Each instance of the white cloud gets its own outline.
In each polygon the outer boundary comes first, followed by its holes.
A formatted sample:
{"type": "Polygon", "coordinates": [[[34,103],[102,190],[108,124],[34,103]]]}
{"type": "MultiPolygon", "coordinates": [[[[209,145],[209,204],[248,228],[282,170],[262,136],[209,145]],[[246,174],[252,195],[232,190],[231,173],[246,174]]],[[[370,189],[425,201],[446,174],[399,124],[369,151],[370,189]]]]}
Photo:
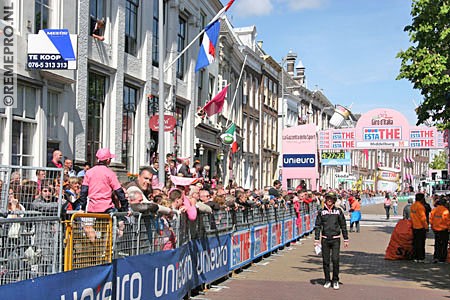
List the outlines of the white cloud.
{"type": "Polygon", "coordinates": [[[239,0],[234,3],[235,6],[232,13],[240,17],[258,16],[262,16],[269,15],[273,10],[273,5],[271,2],[274,0],[261,0],[257,1],[253,0],[239,0]]]}
{"type": "Polygon", "coordinates": [[[275,9],[280,12],[288,10],[293,10],[295,11],[320,8],[327,4],[328,0],[257,0],[259,1],[251,0],[239,0],[234,3],[233,14],[240,17],[261,16],[266,16],[274,12],[275,9]]]}
{"type": "Polygon", "coordinates": [[[328,0],[277,0],[281,3],[285,3],[290,9],[297,10],[315,9],[320,8],[324,6],[328,0]]]}

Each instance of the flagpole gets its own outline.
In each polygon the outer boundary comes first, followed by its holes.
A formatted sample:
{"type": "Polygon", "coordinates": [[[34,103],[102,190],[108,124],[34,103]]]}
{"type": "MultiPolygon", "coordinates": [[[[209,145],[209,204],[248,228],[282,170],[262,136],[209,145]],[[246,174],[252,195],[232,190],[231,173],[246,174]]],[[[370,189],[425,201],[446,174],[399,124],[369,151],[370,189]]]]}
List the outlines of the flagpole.
{"type": "Polygon", "coordinates": [[[244,70],[245,64],[246,66],[246,62],[248,55],[249,54],[245,54],[244,61],[241,70],[240,74],[235,91],[231,105],[228,113],[227,120],[225,128],[227,128],[230,120],[231,111],[234,105],[235,100],[237,95],[238,89],[244,70]]]}
{"type": "Polygon", "coordinates": [[[159,147],[158,152],[158,163],[159,161],[158,177],[159,183],[165,184],[165,174],[164,170],[165,162],[165,153],[164,130],[164,110],[165,106],[164,91],[164,54],[165,50],[164,43],[164,26],[163,22],[164,18],[164,0],[159,0],[159,12],[158,16],[159,20],[158,29],[159,39],[158,44],[159,42],[159,80],[158,84],[159,96],[158,94],[159,113],[158,126],[159,124],[158,133],[158,143],[159,147]]]}
{"type": "Polygon", "coordinates": [[[234,1],[235,0],[230,0],[226,6],[221,9],[205,27],[199,33],[179,54],[173,61],[168,64],[164,71],[167,72],[172,65],[192,46],[195,42],[206,30],[208,28],[215,22],[220,19],[225,12],[230,8],[234,1]]]}
{"type": "Polygon", "coordinates": [[[174,63],[190,48],[196,41],[206,30],[205,28],[200,31],[200,32],[183,50],[179,53],[173,61],[168,64],[164,70],[164,72],[167,72],[174,63]]]}

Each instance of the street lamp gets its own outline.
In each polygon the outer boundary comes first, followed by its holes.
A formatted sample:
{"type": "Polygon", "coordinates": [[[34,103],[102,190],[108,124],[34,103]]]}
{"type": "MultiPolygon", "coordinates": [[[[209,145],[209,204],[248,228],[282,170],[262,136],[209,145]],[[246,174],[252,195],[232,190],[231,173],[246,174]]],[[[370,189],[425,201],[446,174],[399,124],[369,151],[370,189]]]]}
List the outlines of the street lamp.
{"type": "Polygon", "coordinates": [[[178,144],[175,144],[174,147],[174,154],[175,160],[178,156],[178,154],[180,147],[178,144]]]}
{"type": "Polygon", "coordinates": [[[222,150],[219,150],[218,157],[219,160],[222,161],[223,161],[224,157],[224,154],[222,150]]]}
{"type": "Polygon", "coordinates": [[[205,148],[204,150],[203,144],[200,144],[199,151],[199,156],[203,156],[204,152],[205,148]]]}

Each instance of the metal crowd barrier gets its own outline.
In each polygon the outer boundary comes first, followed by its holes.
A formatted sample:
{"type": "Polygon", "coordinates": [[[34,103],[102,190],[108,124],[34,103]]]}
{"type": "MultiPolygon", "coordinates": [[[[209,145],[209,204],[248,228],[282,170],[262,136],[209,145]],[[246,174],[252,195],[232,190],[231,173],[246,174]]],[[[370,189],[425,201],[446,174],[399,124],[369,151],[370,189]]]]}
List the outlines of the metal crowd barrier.
{"type": "MultiPolygon", "coordinates": [[[[0,285],[70,270],[111,263],[113,259],[177,248],[192,240],[224,234],[272,222],[279,222],[297,216],[292,205],[282,205],[276,208],[259,206],[240,208],[236,210],[223,210],[208,214],[198,214],[197,220],[189,221],[184,213],[172,219],[154,215],[144,215],[140,213],[134,213],[130,216],[124,213],[100,214],[73,212],[69,220],[61,221],[62,200],[61,191],[57,201],[38,206],[30,204],[30,208],[35,210],[16,211],[9,214],[0,215],[0,285]]],[[[306,213],[315,211],[314,205],[302,204],[301,211],[302,226],[305,226],[306,213]]],[[[0,167],[0,178],[10,177],[13,168],[6,169],[0,167]]],[[[28,192],[27,196],[34,195],[28,192]]],[[[2,198],[2,204],[6,199],[2,198]]]]}
{"type": "Polygon", "coordinates": [[[9,214],[7,218],[0,218],[0,244],[1,253],[0,260],[0,285],[51,274],[62,271],[62,247],[61,243],[62,237],[60,220],[56,218],[42,216],[38,217],[32,214],[23,213],[21,214],[9,214]]]}
{"type": "Polygon", "coordinates": [[[19,166],[10,166],[0,165],[0,285],[2,285],[36,277],[62,272],[63,268],[63,229],[60,221],[62,202],[63,180],[63,169],[19,166]]]}
{"type": "Polygon", "coordinates": [[[60,217],[61,213],[63,193],[64,169],[37,167],[15,166],[8,166],[0,165],[0,209],[7,211],[10,210],[10,203],[13,199],[18,202],[23,210],[28,211],[37,211],[46,216],[60,217]],[[42,172],[43,174],[38,177],[42,172]]]}
{"type": "MultiPolygon", "coordinates": [[[[165,216],[149,215],[138,213],[128,216],[124,213],[115,213],[111,214],[112,222],[112,253],[111,255],[113,259],[154,252],[173,249],[179,247],[190,240],[208,237],[230,232],[237,230],[246,229],[269,222],[276,222],[297,216],[291,205],[276,208],[270,207],[264,209],[259,207],[249,208],[227,211],[225,210],[217,211],[211,214],[199,213],[195,221],[189,221],[184,213],[169,222],[165,216]]],[[[303,226],[305,226],[305,221],[306,211],[315,212],[312,204],[303,204],[301,215],[303,226]]],[[[72,260],[69,256],[65,260],[72,260]]]]}
{"type": "Polygon", "coordinates": [[[112,233],[113,229],[111,216],[108,214],[82,213],[74,213],[69,221],[65,221],[66,228],[65,245],[65,250],[64,271],[83,268],[112,262],[112,233]]]}

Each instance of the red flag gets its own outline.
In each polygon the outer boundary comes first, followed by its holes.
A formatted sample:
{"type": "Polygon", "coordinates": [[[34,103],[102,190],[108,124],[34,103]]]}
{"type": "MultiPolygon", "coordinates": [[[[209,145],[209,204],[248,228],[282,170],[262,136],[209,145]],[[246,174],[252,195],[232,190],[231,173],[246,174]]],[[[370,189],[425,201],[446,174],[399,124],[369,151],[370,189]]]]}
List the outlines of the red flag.
{"type": "Polygon", "coordinates": [[[368,161],[368,149],[364,149],[363,152],[365,156],[366,161],[368,161]]]}
{"type": "Polygon", "coordinates": [[[225,99],[227,93],[228,85],[222,90],[216,96],[203,107],[203,110],[209,117],[222,111],[225,99]]]}

